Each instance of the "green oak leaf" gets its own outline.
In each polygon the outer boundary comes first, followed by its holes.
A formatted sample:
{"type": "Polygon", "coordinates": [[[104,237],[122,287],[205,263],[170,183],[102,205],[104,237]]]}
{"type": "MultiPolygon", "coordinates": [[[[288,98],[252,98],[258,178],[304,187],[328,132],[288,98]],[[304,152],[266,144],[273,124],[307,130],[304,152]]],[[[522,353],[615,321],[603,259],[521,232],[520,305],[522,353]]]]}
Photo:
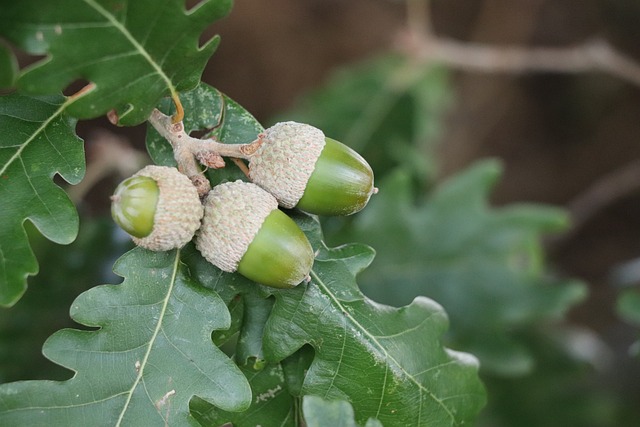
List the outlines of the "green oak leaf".
{"type": "MultiPolygon", "coordinates": [[[[304,417],[307,427],[359,427],[354,418],[353,408],[349,402],[345,401],[328,401],[321,398],[322,397],[308,395],[303,398],[303,409],[304,417]]],[[[382,427],[382,424],[378,421],[370,418],[365,425],[365,427],[382,427]]]]}
{"type": "Polygon", "coordinates": [[[362,275],[363,291],[372,298],[396,305],[405,304],[418,295],[426,295],[444,306],[451,320],[450,340],[459,348],[472,353],[480,358],[483,369],[505,375],[524,374],[532,368],[534,360],[524,343],[517,341],[517,330],[545,320],[557,319],[585,295],[584,286],[576,281],[555,279],[547,273],[540,241],[541,234],[565,229],[568,220],[564,211],[539,205],[515,205],[495,209],[488,206],[488,193],[500,175],[499,163],[487,160],[477,164],[438,186],[424,202],[416,205],[409,174],[401,172],[394,173],[380,184],[380,191],[353,221],[351,231],[343,238],[364,242],[378,248],[379,258],[362,275]],[[401,282],[402,286],[389,286],[401,282]]]}
{"type": "Polygon", "coordinates": [[[198,45],[201,33],[214,21],[226,15],[230,9],[231,0],[203,0],[186,12],[184,0],[67,0],[27,0],[15,1],[3,0],[0,6],[0,33],[28,53],[47,56],[28,68],[19,76],[18,87],[28,93],[40,94],[61,92],[75,80],[84,80],[92,83],[86,96],[79,98],[69,106],[69,115],[84,119],[97,117],[115,109],[121,125],[134,125],[144,121],[161,98],[167,95],[176,96],[178,92],[193,89],[199,82],[204,67],[219,43],[219,37],[214,37],[202,45],[198,45]]]}
{"type": "Polygon", "coordinates": [[[62,330],[51,336],[42,351],[51,360],[75,372],[74,376],[66,381],[27,381],[5,384],[0,387],[0,425],[61,426],[101,425],[126,426],[154,425],[189,426],[198,425],[189,412],[188,402],[196,395],[225,410],[240,411],[250,406],[251,392],[247,380],[234,363],[211,343],[212,330],[229,328],[230,317],[223,301],[213,292],[194,283],[186,268],[180,261],[180,251],[152,252],[137,248],[126,254],[117,262],[114,272],[126,278],[122,284],[98,286],[80,295],[72,305],[71,316],[75,321],[98,330],[62,330]]]}
{"type": "Polygon", "coordinates": [[[191,401],[191,412],[201,425],[207,427],[217,427],[229,422],[235,427],[273,426],[290,427],[298,426],[294,399],[289,393],[286,387],[282,370],[279,364],[270,364],[258,370],[246,366],[241,368],[250,383],[253,394],[253,400],[250,408],[243,412],[236,412],[222,411],[204,400],[196,398],[191,401]]]}
{"type": "MultiPolygon", "coordinates": [[[[473,356],[445,349],[440,340],[448,325],[446,314],[438,304],[424,297],[418,297],[408,306],[396,308],[375,303],[359,292],[353,271],[362,269],[373,260],[374,251],[365,246],[359,245],[355,248],[336,250],[321,248],[311,273],[311,282],[290,290],[274,292],[276,301],[264,331],[263,349],[266,360],[273,362],[281,361],[309,343],[314,349],[315,355],[304,380],[301,391],[303,395],[317,395],[326,399],[350,401],[355,411],[357,422],[364,423],[370,417],[389,425],[434,426],[455,426],[467,423],[474,419],[485,402],[484,390],[478,378],[478,362],[473,356]],[[353,261],[358,265],[357,270],[349,266],[353,261]]],[[[390,286],[402,286],[401,282],[389,282],[390,286]]]]}
{"type": "Polygon", "coordinates": [[[57,243],[68,244],[75,239],[78,229],[78,216],[75,208],[64,191],[52,182],[54,175],[58,174],[72,185],[78,183],[84,175],[85,165],[82,141],[75,135],[75,120],[68,117],[66,110],[70,101],[60,96],[33,98],[17,94],[0,97],[0,158],[0,250],[0,305],[9,306],[15,303],[26,290],[26,276],[37,273],[38,265],[29,245],[23,222],[30,220],[44,236],[57,243]]]}

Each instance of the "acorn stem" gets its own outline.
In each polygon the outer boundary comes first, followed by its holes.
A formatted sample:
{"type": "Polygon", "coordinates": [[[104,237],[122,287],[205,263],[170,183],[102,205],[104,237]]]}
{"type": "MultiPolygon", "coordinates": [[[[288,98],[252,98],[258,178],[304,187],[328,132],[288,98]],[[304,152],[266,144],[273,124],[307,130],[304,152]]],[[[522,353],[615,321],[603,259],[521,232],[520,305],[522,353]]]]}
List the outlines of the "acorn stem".
{"type": "MultiPolygon", "coordinates": [[[[185,132],[183,122],[172,123],[172,117],[166,115],[155,108],[148,120],[160,134],[172,144],[179,166],[184,153],[188,153],[199,158],[226,157],[240,158],[247,160],[253,155],[261,143],[261,139],[258,139],[248,144],[224,144],[212,138],[206,139],[201,139],[192,137],[185,132]]],[[[223,162],[221,166],[218,159],[210,164],[204,164],[209,167],[224,166],[223,162]]]]}
{"type": "Polygon", "coordinates": [[[212,138],[202,139],[192,137],[185,132],[183,121],[173,123],[173,117],[164,114],[155,108],[148,120],[155,129],[166,139],[171,143],[179,170],[190,178],[198,188],[198,192],[202,195],[206,194],[210,189],[205,183],[209,181],[204,179],[202,171],[199,166],[198,162],[207,167],[214,168],[224,167],[225,163],[222,157],[229,157],[237,159],[249,159],[262,142],[260,138],[248,144],[224,144],[212,138]]]}

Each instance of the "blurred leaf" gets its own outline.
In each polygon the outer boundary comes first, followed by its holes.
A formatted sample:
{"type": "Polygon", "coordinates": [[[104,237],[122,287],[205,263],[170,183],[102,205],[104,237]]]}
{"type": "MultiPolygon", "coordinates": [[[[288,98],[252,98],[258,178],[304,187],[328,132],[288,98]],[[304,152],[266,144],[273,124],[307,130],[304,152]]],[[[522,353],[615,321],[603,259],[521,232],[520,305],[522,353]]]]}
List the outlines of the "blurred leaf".
{"type": "MultiPolygon", "coordinates": [[[[276,302],[266,326],[263,341],[263,349],[266,359],[275,362],[284,359],[306,344],[310,344],[315,350],[315,357],[303,382],[302,393],[322,396],[326,398],[351,401],[356,413],[356,420],[361,423],[372,417],[393,425],[430,426],[459,425],[473,420],[484,403],[484,391],[477,377],[477,362],[472,356],[444,349],[439,341],[447,326],[447,320],[443,310],[434,302],[422,297],[416,298],[410,305],[398,309],[377,304],[363,296],[358,289],[354,276],[348,265],[355,258],[372,260],[374,251],[361,245],[356,249],[335,251],[325,248],[317,258],[311,274],[312,282],[290,290],[274,292],[276,302]]],[[[362,266],[368,263],[358,262],[362,266]]]]}
{"type": "Polygon", "coordinates": [[[201,0],[192,10],[185,11],[185,0],[165,0],[160,6],[156,0],[117,0],[109,1],[87,0],[82,1],[70,0],[27,0],[15,1],[3,0],[0,9],[0,33],[28,53],[48,56],[29,68],[19,77],[18,87],[29,93],[39,94],[58,93],[78,79],[88,80],[95,85],[86,96],[79,98],[69,106],[69,115],[84,119],[98,117],[115,108],[121,125],[132,125],[144,122],[162,96],[194,88],[198,84],[204,67],[219,43],[219,38],[214,37],[200,47],[199,40],[200,35],[211,23],[227,14],[231,4],[231,0],[201,0]]]}
{"type": "Polygon", "coordinates": [[[235,427],[274,426],[291,427],[298,426],[295,408],[294,398],[288,393],[285,385],[282,370],[279,364],[267,365],[264,369],[256,370],[250,367],[241,367],[249,382],[253,393],[252,407],[243,412],[231,412],[221,411],[202,399],[194,398],[191,404],[191,413],[202,426],[209,427],[217,427],[229,422],[235,427]]]}
{"type": "Polygon", "coordinates": [[[68,244],[75,239],[78,229],[78,217],[75,208],[64,191],[52,182],[56,173],[73,185],[78,183],[84,175],[85,166],[82,141],[75,135],[75,121],[67,116],[66,111],[69,102],[60,96],[33,98],[14,94],[0,97],[0,127],[3,131],[0,137],[0,225],[0,305],[9,306],[15,303],[26,290],[26,277],[37,273],[38,266],[29,244],[23,225],[25,220],[29,219],[45,237],[59,244],[68,244]]]}
{"type": "MultiPolygon", "coordinates": [[[[640,328],[640,291],[633,289],[627,289],[618,297],[617,304],[617,312],[625,321],[632,325],[640,328]]],[[[630,352],[636,356],[640,355],[640,341],[636,341],[631,347],[630,352]]]]}
{"type": "Polygon", "coordinates": [[[44,381],[28,381],[5,384],[0,387],[0,425],[85,425],[87,420],[108,425],[194,425],[194,420],[189,416],[188,403],[193,395],[197,395],[226,410],[243,410],[250,404],[250,391],[248,383],[235,364],[212,344],[210,338],[212,330],[230,327],[230,318],[224,303],[215,293],[194,284],[183,264],[179,263],[179,251],[155,253],[140,249],[136,249],[121,257],[114,270],[126,279],[121,285],[105,285],[94,288],[80,295],[71,308],[71,317],[81,324],[100,329],[88,331],[66,329],[56,333],[46,342],[43,351],[49,359],[76,372],[72,378],[64,382],[44,381]]]}
{"type": "MultiPolygon", "coordinates": [[[[353,409],[350,403],[346,401],[328,401],[316,396],[305,396],[303,400],[303,412],[307,427],[358,427],[354,419],[353,409]]],[[[383,427],[379,421],[373,419],[369,419],[364,427],[383,427]]]]}
{"type": "Polygon", "coordinates": [[[17,61],[14,55],[10,49],[6,46],[0,43],[0,89],[13,87],[16,77],[18,70],[17,61]]]}
{"type": "Polygon", "coordinates": [[[432,150],[441,127],[442,117],[449,104],[450,91],[447,80],[447,71],[443,68],[428,66],[401,55],[386,54],[379,57],[341,69],[334,73],[327,85],[314,91],[303,98],[293,109],[277,118],[284,120],[295,120],[311,124],[323,130],[325,134],[352,147],[366,158],[379,178],[397,166],[401,166],[422,184],[430,182],[436,171],[432,150]]]}
{"type": "Polygon", "coordinates": [[[480,357],[483,369],[501,374],[521,374],[530,370],[534,361],[526,347],[515,338],[518,328],[527,327],[545,319],[558,318],[571,306],[584,297],[584,286],[574,281],[559,282],[547,276],[543,260],[543,249],[539,241],[540,234],[564,229],[567,223],[566,214],[561,210],[535,205],[517,205],[496,209],[488,208],[488,192],[500,175],[498,163],[490,161],[480,163],[443,184],[421,204],[415,205],[409,175],[399,171],[380,184],[380,193],[373,197],[368,207],[355,217],[350,233],[342,238],[364,242],[378,248],[379,257],[363,275],[364,291],[375,299],[396,305],[405,304],[418,295],[425,295],[441,303],[447,311],[452,322],[450,338],[455,345],[480,357]]]}
{"type": "Polygon", "coordinates": [[[617,305],[618,313],[628,322],[637,326],[640,326],[640,293],[636,290],[627,290],[621,294],[617,305]]]}
{"type": "Polygon", "coordinates": [[[530,372],[522,376],[516,377],[484,376],[490,397],[489,403],[477,423],[477,427],[559,427],[574,426],[597,427],[631,427],[637,425],[639,407],[632,395],[616,396],[594,369],[583,361],[577,360],[569,347],[572,331],[562,331],[558,327],[551,331],[531,331],[521,334],[537,363],[530,372]],[[626,417],[620,410],[624,408],[634,408],[634,416],[626,417]]]}

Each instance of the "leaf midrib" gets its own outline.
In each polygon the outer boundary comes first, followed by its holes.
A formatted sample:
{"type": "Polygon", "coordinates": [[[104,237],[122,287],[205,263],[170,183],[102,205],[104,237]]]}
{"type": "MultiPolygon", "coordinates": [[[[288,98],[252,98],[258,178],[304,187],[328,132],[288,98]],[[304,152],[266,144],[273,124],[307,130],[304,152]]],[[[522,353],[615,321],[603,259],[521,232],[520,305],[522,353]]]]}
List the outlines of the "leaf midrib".
{"type": "Polygon", "coordinates": [[[41,124],[23,143],[19,145],[16,151],[0,169],[0,176],[2,176],[13,162],[20,158],[22,153],[30,143],[34,141],[39,135],[43,133],[50,124],[63,113],[70,104],[76,100],[72,98],[68,98],[65,102],[61,104],[59,108],[44,121],[41,124]]]}
{"type": "Polygon", "coordinates": [[[153,347],[156,340],[162,328],[163,322],[171,295],[176,282],[180,256],[180,250],[176,250],[176,252],[170,283],[163,301],[161,310],[159,314],[157,323],[153,333],[148,343],[147,349],[139,367],[137,376],[127,393],[128,395],[121,412],[115,425],[115,427],[119,427],[129,406],[135,390],[141,381],[153,347]]]}

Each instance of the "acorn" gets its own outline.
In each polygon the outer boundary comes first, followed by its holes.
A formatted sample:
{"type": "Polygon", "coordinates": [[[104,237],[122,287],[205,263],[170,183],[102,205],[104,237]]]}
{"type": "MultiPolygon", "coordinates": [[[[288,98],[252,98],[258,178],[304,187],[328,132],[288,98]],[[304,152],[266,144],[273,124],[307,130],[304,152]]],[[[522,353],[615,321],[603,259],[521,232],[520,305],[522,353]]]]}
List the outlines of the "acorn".
{"type": "Polygon", "coordinates": [[[207,195],[204,202],[205,213],[199,230],[196,237],[196,246],[206,260],[226,272],[237,272],[249,279],[261,284],[277,288],[290,288],[296,286],[309,276],[314,260],[313,249],[303,232],[292,219],[279,209],[277,199],[255,184],[238,180],[217,185],[207,195]]]}
{"type": "Polygon", "coordinates": [[[111,213],[114,220],[121,228],[129,234],[137,245],[155,251],[165,251],[181,247],[191,240],[199,226],[204,210],[196,189],[189,178],[172,167],[149,165],[118,185],[112,197],[111,213]]]}
{"type": "Polygon", "coordinates": [[[354,214],[365,207],[375,190],[373,183],[373,171],[367,162],[356,152],[347,146],[333,139],[326,137],[322,131],[310,125],[294,122],[281,122],[267,129],[259,136],[260,146],[249,160],[249,176],[251,180],[275,196],[281,206],[285,208],[296,208],[310,213],[329,216],[354,214]]]}

